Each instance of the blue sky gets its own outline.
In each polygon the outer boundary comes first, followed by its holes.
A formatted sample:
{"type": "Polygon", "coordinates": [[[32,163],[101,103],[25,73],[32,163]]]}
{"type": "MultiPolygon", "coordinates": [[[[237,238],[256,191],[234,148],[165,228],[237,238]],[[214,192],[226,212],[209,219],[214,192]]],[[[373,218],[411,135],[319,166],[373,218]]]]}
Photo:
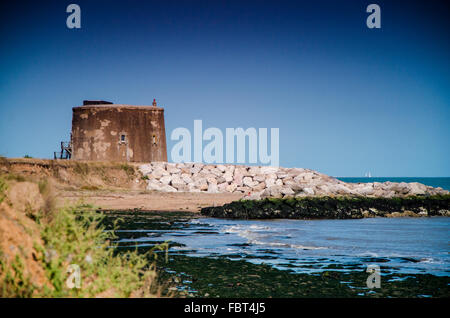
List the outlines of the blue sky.
{"type": "Polygon", "coordinates": [[[441,1],[170,1],[32,1],[17,1],[0,4],[0,97],[0,155],[19,158],[26,154],[49,159],[62,140],[69,140],[73,106],[81,105],[83,99],[103,99],[117,103],[149,105],[154,98],[165,108],[166,130],[169,154],[174,142],[169,139],[172,130],[178,127],[193,129],[194,119],[202,119],[204,128],[271,127],[280,128],[280,166],[311,168],[335,176],[361,176],[370,169],[373,176],[450,176],[449,154],[450,80],[449,5],[441,1]],[[381,29],[367,29],[365,22],[368,14],[364,11],[371,2],[381,6],[381,29]],[[81,6],[81,29],[68,29],[66,8],[72,2],[81,6]]]}

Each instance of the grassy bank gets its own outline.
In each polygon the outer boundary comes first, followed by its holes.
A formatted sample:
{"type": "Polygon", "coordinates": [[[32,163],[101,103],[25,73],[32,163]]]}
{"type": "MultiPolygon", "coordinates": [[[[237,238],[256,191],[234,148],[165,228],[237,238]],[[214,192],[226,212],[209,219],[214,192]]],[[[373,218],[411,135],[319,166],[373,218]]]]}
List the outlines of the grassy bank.
{"type": "Polygon", "coordinates": [[[288,198],[277,199],[273,198],[269,198],[262,200],[245,200],[237,201],[217,207],[208,207],[201,210],[202,214],[207,216],[223,218],[246,219],[264,219],[279,218],[302,219],[345,219],[369,217],[388,217],[411,216],[450,216],[450,195],[435,195],[433,196],[416,196],[387,198],[379,197],[350,197],[346,196],[338,197],[310,197],[288,198]]]}
{"type": "Polygon", "coordinates": [[[152,250],[138,254],[135,250],[116,254],[110,241],[114,239],[114,231],[106,231],[102,224],[104,215],[95,211],[94,207],[87,205],[80,205],[55,209],[54,196],[48,183],[44,178],[39,182],[32,182],[22,177],[18,177],[12,174],[5,174],[0,177],[0,297],[152,297],[161,295],[161,287],[157,282],[156,272],[152,261],[152,250]]]}
{"type": "Polygon", "coordinates": [[[41,179],[45,178],[51,181],[55,188],[67,190],[84,190],[88,191],[103,190],[145,190],[146,184],[137,168],[138,164],[133,163],[107,162],[76,161],[72,160],[56,160],[25,158],[6,158],[0,156],[0,174],[12,174],[26,178],[37,182],[41,179]]]}

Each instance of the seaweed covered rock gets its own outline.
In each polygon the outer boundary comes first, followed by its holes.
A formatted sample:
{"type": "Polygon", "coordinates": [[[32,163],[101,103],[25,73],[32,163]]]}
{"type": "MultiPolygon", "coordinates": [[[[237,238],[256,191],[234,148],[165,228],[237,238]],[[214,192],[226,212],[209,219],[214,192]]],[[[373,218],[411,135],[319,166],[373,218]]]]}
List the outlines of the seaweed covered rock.
{"type": "Polygon", "coordinates": [[[278,218],[301,219],[351,219],[367,217],[388,217],[411,216],[450,216],[450,195],[436,195],[432,196],[413,196],[388,198],[380,197],[375,198],[367,197],[351,197],[347,196],[333,197],[294,197],[276,199],[272,198],[268,198],[261,200],[242,200],[216,207],[206,207],[201,210],[202,215],[221,218],[244,219],[271,219],[278,218]]]}

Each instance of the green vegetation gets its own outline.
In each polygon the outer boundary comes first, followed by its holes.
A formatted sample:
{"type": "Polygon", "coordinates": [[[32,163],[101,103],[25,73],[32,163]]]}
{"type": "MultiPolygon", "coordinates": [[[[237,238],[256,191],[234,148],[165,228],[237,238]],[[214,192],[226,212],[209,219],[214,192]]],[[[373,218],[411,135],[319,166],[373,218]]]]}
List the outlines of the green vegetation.
{"type": "Polygon", "coordinates": [[[27,154],[23,156],[25,157],[23,158],[33,158],[33,157],[27,154]]]}
{"type": "MultiPolygon", "coordinates": [[[[43,218],[38,219],[41,229],[41,236],[44,246],[35,245],[35,249],[39,252],[36,260],[43,266],[48,283],[40,288],[32,284],[30,278],[25,276],[23,272],[23,262],[17,253],[15,259],[8,268],[6,261],[0,257],[0,266],[5,275],[1,284],[2,288],[0,292],[2,297],[93,297],[97,296],[116,297],[149,297],[157,295],[160,291],[159,286],[155,284],[156,273],[154,265],[149,265],[148,259],[153,250],[148,251],[147,255],[129,251],[119,254],[115,254],[109,241],[115,237],[112,231],[105,231],[99,224],[104,216],[96,211],[90,206],[79,206],[62,209],[55,213],[51,221],[47,223],[43,218]],[[81,281],[81,288],[68,288],[66,282],[69,276],[68,271],[70,264],[75,264],[80,267],[81,281]]],[[[164,246],[158,246],[159,250],[164,246]]]]}
{"type": "Polygon", "coordinates": [[[88,175],[89,171],[89,165],[87,163],[77,162],[76,161],[74,168],[74,172],[83,176],[84,176],[88,175]]]}
{"type": "Polygon", "coordinates": [[[0,177],[0,202],[1,204],[6,197],[7,184],[6,183],[4,179],[0,177]]]}
{"type": "Polygon", "coordinates": [[[22,298],[27,297],[32,297],[35,289],[35,286],[31,283],[30,278],[24,275],[24,264],[22,260],[18,254],[16,254],[14,260],[9,264],[5,261],[5,257],[2,251],[0,249],[0,274],[4,273],[2,278],[0,281],[0,297],[4,298],[7,297],[20,297],[22,298]]]}
{"type": "MultiPolygon", "coordinates": [[[[387,297],[440,297],[447,298],[450,294],[449,288],[450,278],[423,274],[383,274],[381,288],[371,289],[367,288],[366,282],[368,275],[365,270],[357,269],[350,271],[338,271],[345,268],[336,268],[315,274],[296,273],[288,270],[280,270],[264,264],[253,264],[245,260],[231,260],[224,257],[211,258],[203,257],[190,257],[182,255],[171,255],[169,263],[158,266],[160,268],[164,267],[167,271],[159,275],[165,276],[175,275],[179,288],[188,290],[191,297],[214,297],[253,298],[280,297],[284,298],[337,297],[368,297],[372,298],[387,297]]],[[[382,274],[385,268],[381,267],[382,274]]]]}
{"type": "MultiPolygon", "coordinates": [[[[156,255],[155,250],[167,250],[168,244],[160,244],[151,249],[147,249],[144,253],[138,253],[136,249],[132,249],[118,253],[111,242],[115,237],[114,230],[120,220],[116,219],[107,229],[103,223],[105,216],[90,205],[80,205],[56,209],[52,202],[52,196],[49,185],[45,179],[38,183],[40,193],[44,199],[44,204],[38,213],[16,212],[23,213],[32,220],[38,229],[40,240],[33,243],[33,254],[32,259],[27,258],[24,253],[15,253],[14,257],[6,255],[6,251],[0,247],[0,297],[152,297],[160,295],[162,288],[157,281],[157,275],[154,262],[156,255]],[[80,288],[70,288],[71,275],[70,270],[73,264],[79,268],[81,283],[80,288]],[[40,268],[41,276],[36,277],[36,270],[31,275],[28,269],[34,266],[40,268]],[[37,285],[36,281],[44,282],[37,285]]],[[[4,194],[7,184],[4,179],[0,179],[1,200],[7,199],[4,194]]],[[[16,246],[19,251],[24,247],[16,246]]]]}
{"type": "Polygon", "coordinates": [[[2,166],[9,167],[10,165],[10,164],[7,158],[3,156],[0,155],[0,166],[2,166]]]}
{"type": "Polygon", "coordinates": [[[22,182],[26,181],[26,178],[22,175],[17,174],[10,172],[10,173],[3,175],[3,178],[8,181],[13,181],[22,182]]]}
{"type": "Polygon", "coordinates": [[[83,187],[82,185],[80,189],[82,190],[93,191],[99,190],[101,189],[97,186],[91,185],[84,185],[83,187]]]}
{"type": "Polygon", "coordinates": [[[157,290],[151,290],[151,286],[155,276],[154,267],[148,266],[147,257],[133,252],[115,255],[110,247],[109,240],[113,238],[113,232],[106,232],[103,227],[98,226],[104,216],[96,212],[89,206],[75,207],[60,210],[55,216],[51,223],[44,226],[42,232],[42,238],[46,247],[42,254],[48,279],[53,287],[52,289],[45,288],[42,295],[53,297],[65,297],[69,296],[90,297],[104,293],[109,296],[120,297],[138,296],[150,296],[157,290]],[[83,284],[81,288],[67,289],[66,284],[67,277],[66,268],[70,263],[79,265],[83,284]]]}
{"type": "Polygon", "coordinates": [[[131,176],[135,174],[135,170],[134,167],[131,166],[127,164],[121,164],[120,168],[126,172],[128,176],[131,176]]]}

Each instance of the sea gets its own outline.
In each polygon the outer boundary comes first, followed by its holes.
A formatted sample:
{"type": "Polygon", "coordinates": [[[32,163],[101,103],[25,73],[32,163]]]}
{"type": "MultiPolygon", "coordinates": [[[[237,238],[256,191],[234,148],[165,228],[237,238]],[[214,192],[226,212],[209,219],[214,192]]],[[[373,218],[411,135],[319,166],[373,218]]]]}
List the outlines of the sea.
{"type": "MultiPolygon", "coordinates": [[[[440,277],[450,277],[450,217],[394,218],[371,218],[348,220],[296,220],[286,219],[264,220],[240,220],[203,217],[185,218],[161,221],[156,227],[154,220],[147,220],[143,216],[134,220],[134,226],[117,230],[118,238],[117,243],[123,246],[150,247],[161,242],[171,242],[169,252],[173,255],[182,255],[195,258],[202,257],[213,258],[224,257],[230,260],[242,260],[255,264],[264,264],[280,270],[286,270],[297,273],[315,274],[331,270],[347,272],[352,271],[363,271],[370,265],[381,266],[384,274],[429,274],[440,277]]],[[[450,178],[339,178],[347,182],[418,182],[450,190],[450,178]]]]}
{"type": "Polygon", "coordinates": [[[119,244],[132,243],[139,247],[152,246],[163,241],[169,241],[176,244],[169,249],[171,253],[180,254],[192,257],[227,257],[233,260],[245,260],[255,264],[267,264],[279,269],[292,270],[299,273],[317,273],[332,268],[342,271],[364,269],[370,264],[379,264],[383,266],[385,273],[420,274],[430,274],[440,276],[450,276],[450,231],[450,219],[446,217],[433,217],[429,218],[371,218],[352,220],[237,220],[206,218],[199,218],[173,223],[168,229],[148,229],[119,230],[119,235],[124,233],[133,234],[133,238],[121,238],[119,244]]]}

